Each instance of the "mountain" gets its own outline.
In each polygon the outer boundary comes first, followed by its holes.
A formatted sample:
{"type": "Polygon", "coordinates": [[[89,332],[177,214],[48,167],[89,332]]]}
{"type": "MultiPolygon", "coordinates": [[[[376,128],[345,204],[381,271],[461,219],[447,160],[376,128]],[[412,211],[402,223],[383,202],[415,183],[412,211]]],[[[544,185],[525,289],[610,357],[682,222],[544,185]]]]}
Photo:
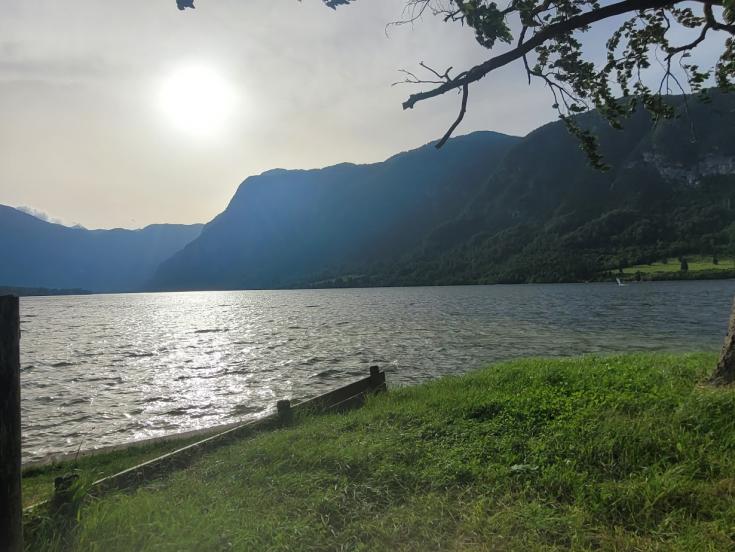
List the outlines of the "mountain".
{"type": "Polygon", "coordinates": [[[10,287],[6,286],[0,286],[0,295],[15,295],[21,297],[48,296],[84,295],[92,294],[89,291],[80,289],[60,289],[38,288],[10,287]]]}
{"type": "Polygon", "coordinates": [[[520,139],[492,132],[480,132],[453,139],[439,152],[431,145],[397,155],[384,162],[366,165],[343,164],[316,170],[274,170],[249,178],[242,183],[225,211],[204,227],[199,237],[161,265],[152,284],[153,289],[226,289],[294,286],[327,270],[339,273],[352,267],[396,260],[416,249],[434,228],[458,216],[472,198],[482,190],[492,169],[520,139]]]}
{"type": "Polygon", "coordinates": [[[558,121],[541,127],[516,144],[489,174],[485,186],[457,218],[434,229],[415,252],[400,261],[373,266],[360,278],[351,280],[354,285],[391,285],[547,282],[575,281],[599,278],[604,271],[690,254],[735,256],[735,102],[735,94],[723,94],[712,90],[710,103],[680,96],[668,97],[680,116],[654,124],[646,112],[637,112],[626,122],[623,130],[615,130],[594,112],[580,116],[579,122],[599,135],[601,151],[611,168],[606,173],[591,168],[573,136],[558,121]]]}
{"type": "Polygon", "coordinates": [[[312,171],[275,170],[245,180],[225,211],[203,229],[202,235],[161,265],[152,283],[156,289],[208,289],[350,285],[414,285],[589,280],[621,267],[687,254],[735,255],[735,139],[735,96],[713,92],[709,104],[681,96],[668,97],[680,116],[655,124],[644,110],[636,113],[617,131],[594,112],[579,116],[579,123],[599,136],[601,150],[611,168],[606,173],[591,168],[579,145],[560,122],[547,124],[522,139],[490,133],[478,133],[454,139],[439,153],[429,145],[373,165],[340,165],[312,171]]]}
{"type": "Polygon", "coordinates": [[[0,206],[1,245],[0,284],[11,286],[84,289],[96,291],[225,289],[335,286],[420,285],[580,281],[602,278],[621,268],[687,255],[735,256],[735,95],[712,92],[709,104],[681,96],[668,97],[680,116],[655,123],[644,110],[634,114],[619,131],[612,128],[594,111],[577,117],[580,124],[595,131],[610,171],[592,170],[578,144],[560,122],[547,124],[522,138],[484,131],[454,138],[439,152],[431,144],[393,156],[384,162],[362,165],[345,163],[317,170],[273,170],[244,180],[224,211],[205,226],[155,225],[138,231],[116,230],[93,231],[50,224],[11,208],[0,206]]]}
{"type": "Polygon", "coordinates": [[[41,220],[11,207],[0,205],[0,233],[1,239],[0,284],[18,287],[83,289],[97,292],[110,291],[133,291],[141,289],[161,262],[172,255],[200,233],[202,225],[152,225],[140,230],[88,230],[81,228],[71,228],[41,220]]]}

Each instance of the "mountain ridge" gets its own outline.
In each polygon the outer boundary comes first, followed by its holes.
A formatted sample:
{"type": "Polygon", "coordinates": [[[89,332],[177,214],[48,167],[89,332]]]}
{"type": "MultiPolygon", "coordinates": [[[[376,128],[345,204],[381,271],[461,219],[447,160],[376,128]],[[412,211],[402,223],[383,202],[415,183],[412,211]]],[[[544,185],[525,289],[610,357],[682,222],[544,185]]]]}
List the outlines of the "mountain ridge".
{"type": "MultiPolygon", "coordinates": [[[[714,92],[710,104],[690,102],[678,95],[668,99],[687,116],[653,123],[645,111],[636,112],[619,132],[593,112],[578,116],[578,121],[599,136],[600,148],[612,170],[603,172],[591,168],[577,143],[560,122],[549,123],[512,142],[497,158],[480,163],[484,171],[460,204],[421,228],[422,234],[395,246],[417,221],[417,215],[407,210],[390,223],[389,235],[354,242],[362,255],[324,256],[324,249],[311,251],[299,266],[297,251],[288,255],[293,264],[281,263],[280,274],[247,275],[287,245],[300,230],[283,223],[278,229],[283,233],[276,241],[273,233],[262,233],[259,247],[247,251],[237,268],[207,256],[215,251],[230,260],[232,253],[216,241],[207,243],[206,227],[187,262],[186,248],[164,264],[157,274],[188,274],[206,264],[218,273],[215,281],[203,273],[198,280],[175,282],[174,289],[261,287],[307,287],[315,285],[410,285],[586,281],[624,266],[692,253],[735,254],[735,214],[731,207],[735,197],[735,143],[726,129],[735,127],[735,97],[714,92]]],[[[217,225],[228,228],[219,233],[235,236],[245,233],[238,214],[229,209],[249,200],[271,215],[279,208],[279,197],[253,193],[244,181],[217,225]]],[[[299,174],[307,179],[334,171],[359,170],[357,166],[344,164],[299,174]]],[[[313,199],[328,214],[332,212],[313,186],[313,199]]],[[[399,154],[378,165],[388,170],[394,159],[403,160],[406,154],[399,154]]],[[[286,171],[265,175],[279,180],[296,174],[286,171]]],[[[376,204],[363,195],[365,208],[377,212],[376,204]]],[[[384,190],[382,209],[391,208],[391,200],[384,190]]],[[[419,182],[427,175],[411,172],[410,178],[419,182]]],[[[420,203],[421,189],[415,189],[413,198],[420,203]]],[[[162,288],[173,282],[164,278],[162,288]]],[[[255,234],[263,228],[249,228],[255,234]]]]}
{"type": "Polygon", "coordinates": [[[594,112],[579,116],[578,121],[599,136],[601,152],[612,167],[607,173],[592,169],[573,138],[558,121],[538,128],[512,149],[490,177],[483,191],[461,216],[427,238],[426,248],[393,270],[382,269],[372,282],[393,285],[411,283],[517,283],[539,281],[552,282],[597,279],[601,272],[687,254],[735,254],[735,214],[731,208],[735,195],[735,144],[731,130],[735,125],[735,95],[712,92],[710,103],[692,102],[678,95],[668,99],[686,115],[654,124],[643,110],[634,114],[620,131],[613,129],[594,112]],[[717,167],[708,162],[706,171],[693,170],[715,152],[719,155],[717,167]],[[454,265],[451,270],[441,266],[454,265]]]}
{"type": "Polygon", "coordinates": [[[119,229],[91,230],[49,222],[9,206],[0,205],[0,235],[2,239],[2,253],[7,261],[0,263],[0,284],[9,287],[63,289],[82,289],[98,292],[141,291],[150,274],[162,261],[196,237],[203,225],[182,225],[154,224],[138,230],[119,229]]]}
{"type": "MultiPolygon", "coordinates": [[[[95,291],[236,289],[328,286],[423,285],[580,281],[598,278],[620,268],[688,254],[735,255],[735,143],[730,129],[735,127],[735,96],[713,92],[710,104],[690,102],[678,95],[668,99],[687,116],[654,123],[643,110],[634,114],[618,132],[592,111],[576,119],[599,136],[601,151],[612,168],[607,173],[591,169],[578,144],[559,121],[546,124],[522,138],[486,131],[453,138],[438,152],[433,142],[374,163],[343,163],[315,169],[273,169],[248,177],[239,185],[224,210],[205,225],[151,225],[139,230],[88,230],[65,227],[45,259],[47,265],[31,272],[26,253],[39,249],[39,235],[30,249],[16,230],[15,249],[5,244],[6,253],[31,276],[10,281],[7,266],[0,268],[0,284],[29,287],[82,288],[95,291]]],[[[6,237],[7,212],[0,208],[0,235],[6,237]]],[[[45,234],[58,227],[41,221],[45,234]]]]}
{"type": "Polygon", "coordinates": [[[431,144],[390,157],[384,162],[358,165],[343,163],[320,169],[269,171],[246,179],[238,188],[225,210],[206,226],[198,238],[161,265],[152,285],[153,289],[194,289],[287,286],[301,278],[324,269],[384,255],[394,257],[419,242],[434,222],[455,215],[482,183],[488,163],[496,162],[518,138],[492,132],[481,132],[455,138],[446,145],[447,151],[437,152],[431,144]]]}

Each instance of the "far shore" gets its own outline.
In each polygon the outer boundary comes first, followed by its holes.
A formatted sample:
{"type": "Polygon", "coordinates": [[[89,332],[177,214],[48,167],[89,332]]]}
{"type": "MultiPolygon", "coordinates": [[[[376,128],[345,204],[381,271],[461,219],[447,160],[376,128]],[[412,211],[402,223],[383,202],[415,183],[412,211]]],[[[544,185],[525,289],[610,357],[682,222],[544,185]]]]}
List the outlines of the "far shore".
{"type": "Polygon", "coordinates": [[[701,271],[654,273],[608,272],[589,279],[574,279],[554,281],[541,280],[520,282],[504,281],[478,283],[461,281],[449,283],[408,285],[401,283],[394,284],[382,282],[359,285],[346,285],[338,279],[306,285],[264,288],[228,288],[157,290],[135,290],[98,292],[76,289],[22,288],[0,286],[0,295],[16,295],[20,297],[40,297],[106,295],[115,295],[155,293],[181,293],[231,291],[276,291],[299,290],[340,289],[371,289],[378,288],[475,286],[490,285],[522,285],[555,284],[606,283],[616,284],[618,280],[625,283],[725,280],[735,279],[735,270],[723,270],[713,271],[701,271]]]}

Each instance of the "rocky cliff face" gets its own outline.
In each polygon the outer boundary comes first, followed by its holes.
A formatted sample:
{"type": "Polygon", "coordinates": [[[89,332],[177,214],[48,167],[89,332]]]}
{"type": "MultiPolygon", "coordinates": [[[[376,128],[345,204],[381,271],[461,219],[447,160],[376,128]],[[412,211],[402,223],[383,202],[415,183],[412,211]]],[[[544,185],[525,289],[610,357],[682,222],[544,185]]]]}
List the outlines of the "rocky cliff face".
{"type": "Polygon", "coordinates": [[[697,187],[705,177],[719,176],[730,176],[735,175],[735,156],[730,156],[713,153],[706,154],[695,162],[684,164],[662,153],[651,151],[642,152],[642,158],[636,161],[632,161],[626,164],[625,168],[652,168],[659,173],[664,180],[673,184],[681,184],[691,187],[697,187]]]}

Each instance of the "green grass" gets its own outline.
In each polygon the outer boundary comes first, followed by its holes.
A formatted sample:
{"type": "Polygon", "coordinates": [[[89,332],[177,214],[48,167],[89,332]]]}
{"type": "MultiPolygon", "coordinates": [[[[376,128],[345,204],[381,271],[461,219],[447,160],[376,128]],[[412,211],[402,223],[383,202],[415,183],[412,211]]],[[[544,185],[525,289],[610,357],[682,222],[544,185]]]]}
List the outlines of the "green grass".
{"type": "MultiPolygon", "coordinates": [[[[729,258],[720,258],[718,264],[714,264],[712,257],[695,256],[691,257],[686,256],[688,264],[688,272],[725,271],[731,271],[735,269],[735,259],[729,258]]],[[[638,272],[645,275],[676,272],[680,272],[680,261],[676,258],[669,258],[666,263],[660,262],[649,264],[638,265],[624,268],[624,274],[629,275],[634,275],[638,272]]]]}
{"type": "Polygon", "coordinates": [[[297,420],[295,427],[266,433],[213,452],[186,469],[131,493],[119,493],[81,504],[77,524],[65,535],[54,534],[48,523],[28,535],[30,549],[198,551],[209,550],[523,550],[733,550],[735,544],[735,389],[714,389],[701,384],[717,359],[712,354],[591,357],[557,360],[523,360],[497,365],[476,373],[389,392],[356,412],[297,420]]]}
{"type": "Polygon", "coordinates": [[[48,499],[53,495],[55,477],[71,473],[83,473],[86,479],[92,481],[114,474],[167,453],[204,437],[194,437],[177,441],[171,441],[140,445],[114,451],[82,456],[76,461],[69,461],[53,463],[47,465],[27,468],[23,472],[22,487],[24,508],[48,499]]]}

